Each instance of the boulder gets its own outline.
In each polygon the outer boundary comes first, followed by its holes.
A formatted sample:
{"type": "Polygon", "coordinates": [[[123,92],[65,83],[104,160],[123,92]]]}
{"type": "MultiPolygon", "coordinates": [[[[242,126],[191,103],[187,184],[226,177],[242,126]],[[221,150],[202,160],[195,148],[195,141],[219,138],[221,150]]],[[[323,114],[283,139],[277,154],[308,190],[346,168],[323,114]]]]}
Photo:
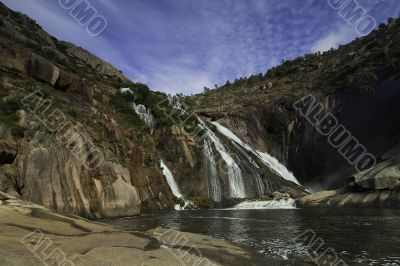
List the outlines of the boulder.
{"type": "Polygon", "coordinates": [[[88,101],[92,100],[95,92],[93,87],[87,85],[87,84],[84,79],[83,79],[76,75],[63,69],[60,69],[59,76],[55,84],[55,88],[60,90],[67,91],[81,95],[88,101]]]}
{"type": "Polygon", "coordinates": [[[391,208],[398,209],[400,205],[399,204],[400,190],[373,190],[361,192],[350,192],[343,190],[336,190],[334,191],[324,191],[308,195],[298,200],[297,206],[304,208],[305,207],[333,207],[338,208],[342,207],[359,208],[391,208]]]}
{"type": "Polygon", "coordinates": [[[348,186],[350,190],[354,191],[361,190],[384,190],[389,189],[391,190],[400,187],[400,162],[398,158],[400,158],[400,145],[397,145],[388,152],[383,156],[384,161],[383,161],[378,164],[372,169],[356,174],[349,178],[348,186]]]}
{"type": "Polygon", "coordinates": [[[4,193],[0,191],[0,200],[16,200],[17,198],[11,195],[4,193]]]}
{"type": "Polygon", "coordinates": [[[340,192],[336,190],[331,190],[333,191],[323,191],[311,194],[310,194],[299,199],[298,202],[300,206],[318,206],[325,200],[338,194],[340,192]]]}
{"type": "Polygon", "coordinates": [[[290,195],[287,193],[282,193],[280,192],[276,191],[271,194],[271,195],[273,199],[277,200],[290,198],[290,195]]]}
{"type": "Polygon", "coordinates": [[[79,85],[80,79],[78,76],[67,71],[62,69],[60,69],[59,76],[55,85],[56,88],[65,91],[71,90],[73,91],[77,90],[79,85]]]}
{"type": "Polygon", "coordinates": [[[6,68],[12,70],[22,72],[26,72],[27,70],[28,65],[30,56],[30,52],[28,50],[22,49],[3,49],[5,50],[0,50],[0,65],[2,68],[6,68]]]}
{"type": "Polygon", "coordinates": [[[53,86],[56,84],[57,80],[59,77],[60,71],[58,67],[51,63],[47,60],[35,54],[32,54],[30,62],[30,67],[29,72],[32,76],[41,81],[46,82],[53,86]]]}
{"type": "Polygon", "coordinates": [[[359,186],[367,190],[374,190],[393,189],[400,186],[400,170],[398,165],[392,165],[382,169],[376,168],[369,173],[365,175],[358,175],[355,179],[355,183],[359,186]]]}

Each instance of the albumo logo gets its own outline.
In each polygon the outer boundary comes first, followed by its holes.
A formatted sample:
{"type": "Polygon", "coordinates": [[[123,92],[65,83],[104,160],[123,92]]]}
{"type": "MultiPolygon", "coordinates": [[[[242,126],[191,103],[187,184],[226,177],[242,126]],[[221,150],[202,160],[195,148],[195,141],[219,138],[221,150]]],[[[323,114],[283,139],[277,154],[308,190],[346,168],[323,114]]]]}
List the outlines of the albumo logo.
{"type": "Polygon", "coordinates": [[[314,96],[310,94],[302,98],[294,103],[293,106],[322,136],[326,136],[329,144],[334,148],[338,150],[339,154],[350,164],[353,165],[358,172],[362,172],[374,168],[376,164],[376,158],[370,153],[368,153],[366,147],[361,144],[346,128],[344,125],[340,124],[338,120],[333,113],[326,111],[322,103],[318,102],[314,96]]]}
{"type": "Polygon", "coordinates": [[[339,14],[350,26],[354,27],[355,31],[361,36],[364,36],[370,33],[375,27],[377,23],[375,18],[368,14],[367,10],[360,5],[356,0],[328,0],[328,5],[335,10],[338,10],[339,14]]]}
{"type": "Polygon", "coordinates": [[[71,16],[79,23],[81,27],[85,28],[89,35],[96,37],[100,35],[107,28],[108,22],[103,16],[99,15],[97,10],[86,0],[58,0],[59,4],[64,10],[68,11],[71,16]]]}

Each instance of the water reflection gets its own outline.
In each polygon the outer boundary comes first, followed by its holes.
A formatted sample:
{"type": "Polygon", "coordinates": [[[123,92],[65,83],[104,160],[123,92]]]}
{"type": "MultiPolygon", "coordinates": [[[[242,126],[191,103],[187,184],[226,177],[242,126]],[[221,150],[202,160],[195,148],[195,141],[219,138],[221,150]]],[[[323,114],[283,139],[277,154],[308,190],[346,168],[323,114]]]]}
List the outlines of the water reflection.
{"type": "Polygon", "coordinates": [[[168,226],[179,230],[209,235],[234,242],[249,247],[256,252],[265,256],[288,259],[288,263],[294,259],[307,256],[305,248],[292,240],[306,230],[311,229],[325,242],[325,247],[333,248],[349,265],[381,265],[385,264],[400,265],[400,211],[382,210],[345,209],[341,210],[327,209],[290,209],[288,210],[211,210],[168,212],[159,214],[103,221],[119,228],[127,230],[146,230],[160,226],[168,226]]]}

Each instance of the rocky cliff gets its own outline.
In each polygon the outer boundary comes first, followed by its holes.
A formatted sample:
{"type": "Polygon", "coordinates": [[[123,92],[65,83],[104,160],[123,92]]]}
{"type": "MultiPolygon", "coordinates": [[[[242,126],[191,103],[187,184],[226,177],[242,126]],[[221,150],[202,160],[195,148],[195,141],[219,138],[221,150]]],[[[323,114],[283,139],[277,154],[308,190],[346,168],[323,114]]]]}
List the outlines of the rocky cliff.
{"type": "Polygon", "coordinates": [[[58,211],[90,217],[114,217],[173,209],[176,203],[184,204],[182,197],[203,208],[230,206],[244,199],[273,198],[274,192],[288,193],[293,199],[306,195],[303,185],[311,191],[338,189],[335,193],[345,196],[349,193],[395,191],[398,186],[398,175],[394,161],[390,161],[384,156],[400,142],[399,107],[399,21],[393,20],[366,36],[338,49],[319,54],[306,55],[291,61],[287,61],[263,74],[238,79],[219,88],[193,97],[173,96],[151,91],[145,84],[132,82],[113,66],[81,48],[54,38],[28,17],[0,5],[0,190],[58,211]],[[317,121],[331,114],[351,135],[355,144],[337,148],[328,143],[328,138],[310,120],[311,115],[317,121]],[[361,144],[376,160],[376,169],[357,175],[357,168],[339,152],[353,156],[359,152],[357,144],[361,144]],[[305,102],[298,100],[312,97],[317,108],[304,115],[305,102]],[[171,190],[169,182],[174,182],[178,192],[171,190]]]}
{"type": "Polygon", "coordinates": [[[117,95],[119,87],[130,85],[136,86],[111,65],[82,49],[71,44],[59,41],[45,33],[34,21],[1,5],[0,28],[1,103],[0,134],[0,190],[58,211],[90,217],[108,217],[134,215],[143,212],[163,210],[173,208],[174,202],[171,191],[162,174],[154,147],[156,141],[142,129],[146,127],[133,111],[129,122],[122,118],[129,110],[129,106],[121,110],[121,97],[117,95]]]}
{"type": "Polygon", "coordinates": [[[296,197],[304,194],[304,190],[297,184],[287,180],[275,171],[256,154],[250,156],[225,136],[221,135],[210,123],[205,123],[192,112],[188,113],[180,108],[179,100],[158,92],[153,92],[144,84],[132,82],[107,62],[72,44],[60,41],[49,35],[34,21],[22,14],[12,11],[0,4],[0,98],[0,190],[60,212],[76,214],[87,217],[110,217],[134,215],[139,213],[173,209],[176,203],[183,203],[172,192],[160,165],[160,159],[170,169],[184,198],[190,199],[199,207],[213,207],[238,202],[233,198],[251,198],[270,197],[274,191],[287,192],[296,197]]]}
{"type": "Polygon", "coordinates": [[[400,98],[399,86],[400,54],[400,21],[391,19],[387,25],[383,24],[369,35],[358,39],[349,44],[324,53],[310,54],[291,61],[286,61],[266,73],[238,79],[219,88],[196,96],[194,100],[188,102],[200,115],[223,124],[237,134],[242,139],[263,151],[267,151],[282,161],[306,187],[313,191],[344,187],[343,194],[350,193],[347,187],[348,180],[358,176],[356,166],[342,155],[350,155],[362,149],[358,144],[362,144],[376,159],[377,163],[373,170],[362,174],[364,178],[358,183],[369,184],[359,187],[360,190],[378,194],[382,191],[388,190],[394,193],[400,176],[393,169],[393,164],[385,156],[400,140],[399,108],[400,98]],[[321,134],[316,124],[329,114],[335,117],[339,125],[344,127],[352,138],[352,143],[334,146],[330,143],[327,134],[321,134]],[[304,96],[311,96],[319,106],[307,117],[297,110],[295,103],[304,96]],[[382,169],[388,182],[375,179],[382,174],[382,169]],[[315,123],[309,121],[313,117],[315,123]]]}

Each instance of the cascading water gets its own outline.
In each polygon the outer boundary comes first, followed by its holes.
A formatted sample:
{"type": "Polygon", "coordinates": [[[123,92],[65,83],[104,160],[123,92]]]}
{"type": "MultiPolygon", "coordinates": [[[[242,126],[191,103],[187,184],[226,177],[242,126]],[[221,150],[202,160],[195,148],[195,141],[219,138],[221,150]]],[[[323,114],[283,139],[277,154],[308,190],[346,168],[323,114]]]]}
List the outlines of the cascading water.
{"type": "MultiPolygon", "coordinates": [[[[212,130],[208,128],[204,122],[199,118],[200,124],[201,127],[206,130],[206,136],[209,141],[214,144],[215,147],[221,158],[225,163],[228,171],[227,173],[229,180],[229,185],[230,197],[235,198],[246,198],[246,194],[244,182],[242,173],[238,165],[235,161],[229,154],[219,139],[212,130]]],[[[215,161],[215,157],[210,159],[215,161]]]]}
{"type": "Polygon", "coordinates": [[[222,195],[222,191],[218,173],[215,161],[215,159],[210,141],[206,138],[204,141],[204,150],[205,162],[207,181],[208,197],[218,202],[221,201],[222,195]]]}
{"type": "Polygon", "coordinates": [[[134,94],[130,88],[120,88],[120,93],[125,94],[123,93],[128,93],[133,95],[134,94]]]}
{"type": "Polygon", "coordinates": [[[295,200],[290,198],[286,198],[286,199],[275,200],[263,201],[245,201],[238,204],[231,208],[229,209],[295,209],[296,205],[295,200]]]}
{"type": "Polygon", "coordinates": [[[164,175],[169,185],[174,196],[178,198],[182,198],[182,195],[178,186],[178,185],[175,180],[172,173],[162,160],[161,159],[160,164],[162,168],[163,175],[164,175]]]}
{"type": "Polygon", "coordinates": [[[237,143],[232,141],[232,144],[242,157],[244,157],[246,160],[241,160],[241,166],[245,168],[244,171],[244,175],[245,173],[246,180],[248,180],[247,185],[251,185],[250,188],[251,190],[256,189],[256,194],[254,195],[260,196],[264,194],[265,190],[265,186],[260,176],[259,171],[260,167],[258,165],[245,149],[237,143]],[[246,161],[247,160],[250,164],[246,164],[246,161]]]}
{"type": "Polygon", "coordinates": [[[219,132],[230,139],[238,144],[242,147],[256,156],[260,159],[262,163],[285,179],[293,182],[301,186],[299,182],[289,170],[274,157],[267,153],[261,152],[255,149],[251,146],[245,143],[239,138],[231,131],[225,127],[216,122],[211,123],[216,127],[219,132]]]}
{"type": "Polygon", "coordinates": [[[184,204],[183,205],[177,204],[175,206],[175,210],[183,210],[187,208],[190,204],[194,204],[190,201],[185,199],[184,198],[180,191],[178,184],[177,184],[173,175],[169,168],[167,167],[165,163],[161,160],[160,162],[160,166],[162,167],[163,176],[164,175],[169,185],[174,196],[183,200],[184,204]]]}
{"type": "MultiPolygon", "coordinates": [[[[132,101],[131,106],[139,116],[150,129],[151,134],[153,133],[155,126],[155,120],[152,114],[151,115],[151,110],[146,108],[144,105],[140,104],[137,105],[134,101],[133,103],[132,101]]],[[[129,94],[134,95],[134,92],[129,88],[120,88],[119,92],[122,94],[129,94]]]]}
{"type": "Polygon", "coordinates": [[[146,108],[145,106],[141,104],[137,105],[137,104],[133,102],[132,105],[132,107],[139,116],[145,123],[150,129],[150,132],[153,133],[155,125],[155,120],[152,114],[151,115],[151,110],[146,108]]]}

